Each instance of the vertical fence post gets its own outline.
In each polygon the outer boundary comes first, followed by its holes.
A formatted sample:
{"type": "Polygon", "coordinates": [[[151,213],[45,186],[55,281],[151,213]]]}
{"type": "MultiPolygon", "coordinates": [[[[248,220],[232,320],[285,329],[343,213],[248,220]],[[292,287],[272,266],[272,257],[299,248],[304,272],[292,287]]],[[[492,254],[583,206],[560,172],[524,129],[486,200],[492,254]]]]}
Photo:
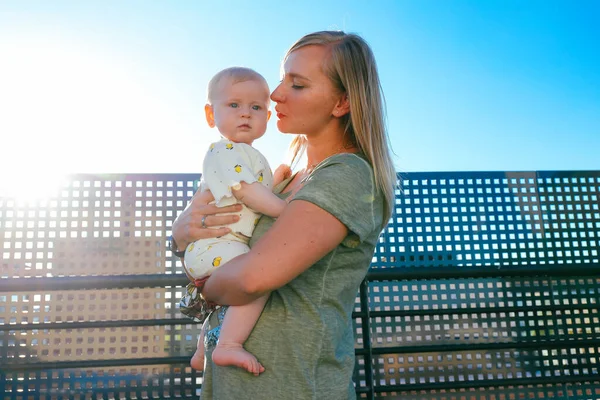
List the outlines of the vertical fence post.
{"type": "Polygon", "coordinates": [[[368,388],[367,397],[369,400],[373,400],[374,396],[373,367],[370,328],[370,314],[368,294],[368,281],[365,277],[360,286],[360,303],[362,315],[361,319],[361,323],[363,339],[363,344],[365,351],[364,357],[365,375],[365,380],[368,388]]]}
{"type": "Polygon", "coordinates": [[[6,374],[1,371],[0,372],[0,393],[6,394],[5,395],[4,399],[15,399],[14,394],[10,397],[6,397],[7,374],[6,374]]]}

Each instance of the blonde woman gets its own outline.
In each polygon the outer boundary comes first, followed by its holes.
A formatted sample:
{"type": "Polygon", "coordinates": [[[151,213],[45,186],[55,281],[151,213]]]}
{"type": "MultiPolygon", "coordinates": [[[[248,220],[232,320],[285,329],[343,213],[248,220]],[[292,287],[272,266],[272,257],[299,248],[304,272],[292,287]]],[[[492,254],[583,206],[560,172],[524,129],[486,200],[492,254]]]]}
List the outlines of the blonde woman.
{"type": "MultiPolygon", "coordinates": [[[[339,32],[317,32],[303,37],[290,48],[283,62],[283,80],[270,96],[276,105],[278,130],[296,136],[292,143],[295,164],[305,151],[307,163],[279,186],[280,195],[288,204],[277,220],[263,215],[254,232],[249,252],[234,259],[213,273],[204,286],[203,294],[206,299],[225,305],[244,305],[271,291],[263,312],[245,345],[261,362],[265,370],[258,378],[240,369],[215,366],[207,356],[202,392],[202,399],[355,399],[355,392],[351,377],[355,363],[354,340],[351,315],[359,285],[366,275],[380,233],[387,223],[392,213],[396,180],[384,123],[384,104],[374,57],[367,43],[360,36],[339,32]]],[[[211,197],[205,193],[197,195],[173,225],[173,236],[180,249],[196,239],[224,234],[228,228],[211,228],[235,221],[235,217],[222,215],[209,202],[211,197]]],[[[214,349],[226,306],[210,315],[205,342],[207,355],[214,349]]]]}

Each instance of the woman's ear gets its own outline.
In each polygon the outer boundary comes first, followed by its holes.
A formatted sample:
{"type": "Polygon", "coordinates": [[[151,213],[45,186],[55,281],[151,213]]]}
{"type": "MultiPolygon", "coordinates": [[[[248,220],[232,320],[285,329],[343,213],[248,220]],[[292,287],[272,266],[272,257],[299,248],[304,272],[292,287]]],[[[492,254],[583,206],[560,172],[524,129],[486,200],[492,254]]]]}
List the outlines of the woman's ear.
{"type": "Polygon", "coordinates": [[[348,98],[347,93],[344,93],[341,97],[338,102],[335,106],[332,113],[335,117],[339,118],[349,113],[350,111],[350,106],[348,98]]]}
{"type": "Polygon", "coordinates": [[[210,128],[215,128],[214,113],[212,105],[208,104],[206,104],[205,107],[205,114],[207,122],[210,128]]]}

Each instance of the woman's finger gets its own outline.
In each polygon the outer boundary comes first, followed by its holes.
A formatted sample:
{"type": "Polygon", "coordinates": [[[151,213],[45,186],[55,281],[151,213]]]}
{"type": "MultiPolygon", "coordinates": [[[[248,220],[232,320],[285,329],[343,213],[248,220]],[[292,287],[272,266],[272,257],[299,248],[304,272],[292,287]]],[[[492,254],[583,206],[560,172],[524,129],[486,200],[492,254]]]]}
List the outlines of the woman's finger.
{"type": "Polygon", "coordinates": [[[239,204],[223,207],[218,207],[214,204],[208,204],[215,199],[209,191],[204,192],[196,192],[188,205],[184,210],[176,219],[172,226],[172,234],[176,241],[179,247],[184,248],[190,243],[200,239],[213,238],[223,236],[232,231],[227,226],[240,220],[238,214],[243,207],[239,204]]]}
{"type": "Polygon", "coordinates": [[[204,218],[204,225],[207,227],[220,227],[224,225],[229,225],[239,221],[239,216],[232,214],[230,215],[206,215],[204,218]]]}
{"type": "Polygon", "coordinates": [[[214,228],[201,228],[192,230],[192,234],[196,239],[196,240],[200,239],[215,238],[223,236],[232,231],[226,227],[216,227],[214,228]]]}
{"type": "Polygon", "coordinates": [[[194,217],[199,219],[203,216],[208,216],[221,214],[232,213],[236,213],[242,210],[242,206],[239,204],[223,207],[218,207],[213,204],[208,204],[204,205],[200,204],[194,204],[194,217]]]}
{"type": "Polygon", "coordinates": [[[194,195],[192,201],[196,202],[199,204],[208,204],[213,201],[214,201],[214,198],[212,194],[209,190],[203,191],[198,190],[194,195]]]}

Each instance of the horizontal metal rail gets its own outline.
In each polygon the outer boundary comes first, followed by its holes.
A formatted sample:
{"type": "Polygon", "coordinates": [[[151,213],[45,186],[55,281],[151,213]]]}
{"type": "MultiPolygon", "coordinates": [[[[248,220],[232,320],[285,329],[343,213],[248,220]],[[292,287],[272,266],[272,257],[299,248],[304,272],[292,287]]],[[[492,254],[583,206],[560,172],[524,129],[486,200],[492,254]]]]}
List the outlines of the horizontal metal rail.
{"type": "MultiPolygon", "coordinates": [[[[554,340],[536,341],[503,342],[481,343],[469,343],[449,344],[427,345],[395,346],[384,347],[372,346],[371,351],[372,355],[395,354],[429,353],[434,352],[454,352],[474,350],[494,350],[513,349],[517,348],[522,349],[560,349],[576,347],[595,346],[600,346],[600,337],[596,338],[592,338],[569,340],[554,340]]],[[[360,355],[365,353],[366,349],[357,349],[355,354],[360,355]]]]}
{"type": "Polygon", "coordinates": [[[190,319],[174,318],[166,318],[162,319],[147,319],[125,320],[111,320],[89,321],[50,322],[42,323],[28,323],[0,325],[0,331],[14,331],[51,330],[70,330],[87,329],[110,328],[127,327],[150,326],[175,325],[195,325],[199,324],[190,319]]]}
{"type": "Polygon", "coordinates": [[[459,267],[454,266],[442,267],[409,267],[387,268],[371,268],[366,276],[369,281],[384,281],[417,280],[475,278],[529,277],[539,276],[560,277],[597,276],[600,272],[600,263],[588,263],[574,264],[560,263],[562,264],[542,265],[512,266],[506,265],[491,266],[459,267]]]}
{"type": "MultiPolygon", "coordinates": [[[[434,391],[447,390],[470,389],[477,389],[503,387],[524,387],[529,386],[571,384],[574,383],[591,383],[600,384],[597,374],[586,374],[573,376],[566,375],[543,377],[513,378],[481,380],[471,380],[440,382],[423,383],[417,384],[383,385],[374,385],[372,390],[376,393],[382,393],[399,392],[403,393],[415,391],[434,391]]],[[[361,393],[364,389],[358,388],[356,392],[361,393]]]]}
{"type": "MultiPolygon", "coordinates": [[[[517,313],[524,314],[534,312],[539,313],[572,310],[570,311],[596,310],[600,308],[600,303],[593,303],[591,304],[565,305],[564,304],[532,306],[509,306],[487,307],[457,308],[435,308],[403,310],[371,310],[369,315],[373,318],[416,316],[449,315],[457,315],[474,314],[476,315],[497,313],[517,313]]],[[[361,312],[357,312],[352,315],[356,317],[360,316],[361,312]]]]}
{"type": "MultiPolygon", "coordinates": [[[[541,313],[560,311],[579,311],[600,310],[600,304],[581,304],[577,305],[550,305],[544,306],[488,307],[430,309],[370,311],[369,315],[371,319],[377,318],[415,316],[448,315],[478,315],[506,313],[515,313],[526,314],[534,312],[541,313]]],[[[24,323],[11,323],[0,325],[0,331],[62,330],[91,329],[124,327],[176,325],[197,325],[201,323],[185,318],[164,318],[160,319],[103,320],[50,322],[38,323],[34,322],[24,323]]],[[[366,312],[354,311],[351,317],[358,318],[366,316],[366,312]]]]}
{"type": "MultiPolygon", "coordinates": [[[[389,268],[371,268],[365,278],[369,281],[392,281],[475,278],[529,277],[536,276],[561,277],[598,276],[600,272],[600,264],[554,264],[550,265],[504,266],[453,267],[411,267],[389,268]]],[[[140,287],[177,287],[184,286],[189,282],[185,274],[141,274],[139,275],[107,275],[85,276],[0,278],[0,292],[19,292],[65,290],[118,289],[140,287]]]]}
{"type": "Polygon", "coordinates": [[[189,364],[190,356],[171,356],[169,357],[156,357],[136,358],[114,359],[77,360],[71,361],[55,361],[16,363],[7,364],[0,366],[0,372],[5,373],[23,371],[57,369],[59,370],[68,369],[100,367],[113,367],[143,365],[158,365],[163,364],[167,365],[174,364],[189,364]]]}
{"type": "Polygon", "coordinates": [[[0,278],[0,293],[7,292],[12,293],[19,292],[69,290],[112,289],[137,288],[146,287],[172,287],[185,286],[189,281],[187,277],[183,274],[142,274],[138,275],[112,275],[78,276],[42,277],[0,278]]]}

